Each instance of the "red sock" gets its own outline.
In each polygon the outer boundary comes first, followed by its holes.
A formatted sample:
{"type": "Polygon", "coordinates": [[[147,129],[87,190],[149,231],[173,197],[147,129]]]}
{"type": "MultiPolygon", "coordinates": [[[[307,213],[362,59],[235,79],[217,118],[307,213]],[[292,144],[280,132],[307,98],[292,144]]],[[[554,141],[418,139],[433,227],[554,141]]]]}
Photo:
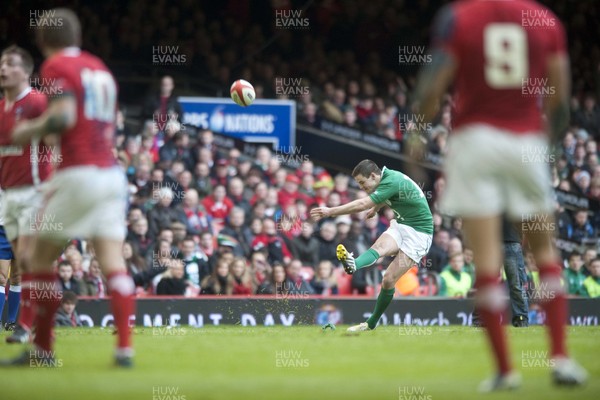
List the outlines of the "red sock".
{"type": "Polygon", "coordinates": [[[567,356],[565,341],[565,327],[567,319],[568,307],[563,288],[561,284],[562,269],[558,263],[542,264],[539,268],[541,289],[544,291],[541,295],[542,299],[542,306],[546,314],[546,318],[545,322],[550,339],[551,349],[551,358],[567,356]]]}
{"type": "Polygon", "coordinates": [[[501,374],[505,374],[511,371],[512,369],[507,350],[507,344],[503,326],[501,321],[505,306],[501,287],[496,276],[477,276],[476,280],[477,296],[477,309],[480,314],[481,321],[485,329],[496,361],[498,372],[501,374]]]}
{"type": "Polygon", "coordinates": [[[36,327],[36,332],[34,340],[35,345],[45,351],[51,352],[52,348],[52,332],[54,325],[54,320],[55,314],[60,305],[62,297],[62,293],[58,289],[59,287],[56,275],[52,273],[37,273],[32,275],[31,287],[30,292],[31,298],[35,305],[37,311],[34,323],[36,327]]]}
{"type": "Polygon", "coordinates": [[[108,285],[111,297],[111,307],[114,318],[114,322],[117,329],[118,337],[118,349],[122,349],[131,348],[131,331],[129,325],[129,316],[135,314],[135,302],[133,294],[135,287],[132,278],[124,272],[113,272],[108,277],[108,285]]]}
{"type": "Polygon", "coordinates": [[[18,324],[24,328],[31,330],[35,316],[34,302],[31,295],[31,287],[33,279],[33,275],[30,273],[22,273],[21,283],[22,287],[21,292],[21,299],[19,313],[18,324]]]}

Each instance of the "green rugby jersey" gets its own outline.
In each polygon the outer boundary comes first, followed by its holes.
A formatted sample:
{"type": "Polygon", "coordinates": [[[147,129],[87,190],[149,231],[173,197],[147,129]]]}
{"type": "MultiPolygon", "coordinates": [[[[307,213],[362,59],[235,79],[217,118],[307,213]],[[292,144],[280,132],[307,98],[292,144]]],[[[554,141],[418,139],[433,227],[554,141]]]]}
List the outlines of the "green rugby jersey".
{"type": "Polygon", "coordinates": [[[425,195],[421,189],[414,181],[404,174],[395,170],[389,169],[384,166],[382,170],[382,175],[380,183],[373,193],[369,195],[372,201],[377,204],[385,203],[392,209],[396,216],[396,221],[400,224],[407,225],[420,232],[433,235],[433,218],[426,199],[425,195]]]}

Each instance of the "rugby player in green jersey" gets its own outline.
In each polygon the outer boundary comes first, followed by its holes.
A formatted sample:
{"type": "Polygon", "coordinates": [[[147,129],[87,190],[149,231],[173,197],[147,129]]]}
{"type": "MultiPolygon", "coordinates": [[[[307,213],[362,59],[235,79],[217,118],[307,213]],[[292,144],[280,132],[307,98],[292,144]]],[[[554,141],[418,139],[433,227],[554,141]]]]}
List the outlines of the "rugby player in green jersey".
{"type": "Polygon", "coordinates": [[[337,248],[337,256],[348,274],[353,274],[356,270],[374,265],[380,257],[396,256],[386,270],[382,282],[381,290],[378,296],[374,311],[367,321],[348,328],[349,333],[374,329],[383,313],[393,299],[396,281],[414,265],[419,263],[422,257],[427,254],[432,243],[433,227],[433,218],[424,193],[414,181],[401,172],[384,167],[380,169],[372,160],[363,160],[354,168],[352,175],[360,187],[370,195],[337,207],[319,207],[312,210],[311,215],[315,220],[342,215],[358,213],[368,209],[367,218],[375,217],[382,207],[388,206],[393,210],[395,218],[390,221],[390,226],[367,251],[355,258],[341,243],[337,248]]]}

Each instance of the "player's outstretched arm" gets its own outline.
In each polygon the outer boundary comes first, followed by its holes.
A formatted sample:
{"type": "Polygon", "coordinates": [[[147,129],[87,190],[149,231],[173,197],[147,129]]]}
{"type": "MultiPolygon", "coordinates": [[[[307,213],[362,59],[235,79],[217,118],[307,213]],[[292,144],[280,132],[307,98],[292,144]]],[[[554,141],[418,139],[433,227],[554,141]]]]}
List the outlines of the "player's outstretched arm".
{"type": "Polygon", "coordinates": [[[13,131],[12,138],[13,143],[23,145],[30,143],[33,138],[41,138],[47,134],[54,133],[60,134],[74,126],[77,119],[77,107],[75,98],[72,96],[63,96],[53,100],[49,105],[46,111],[37,118],[20,122],[13,131]]]}
{"type": "Polygon", "coordinates": [[[317,220],[328,217],[357,213],[374,207],[377,205],[370,199],[372,198],[368,197],[361,198],[340,206],[330,208],[328,207],[318,207],[311,210],[311,217],[317,220]]]}

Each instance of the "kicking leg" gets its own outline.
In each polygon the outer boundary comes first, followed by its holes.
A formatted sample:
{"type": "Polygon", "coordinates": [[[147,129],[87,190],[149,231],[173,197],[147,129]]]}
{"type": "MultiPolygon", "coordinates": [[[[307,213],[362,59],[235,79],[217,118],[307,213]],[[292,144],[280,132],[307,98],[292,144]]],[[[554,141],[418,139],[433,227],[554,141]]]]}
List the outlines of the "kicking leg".
{"type": "MultiPolygon", "coordinates": [[[[352,327],[348,328],[348,332],[356,332],[370,329],[374,329],[379,319],[391,301],[395,291],[394,286],[399,277],[406,272],[408,268],[404,270],[400,265],[399,259],[405,255],[399,249],[397,244],[391,235],[384,233],[377,240],[369,250],[357,258],[355,263],[357,269],[366,267],[374,264],[380,256],[386,256],[398,254],[395,260],[391,263],[386,272],[373,314],[368,321],[352,327]]],[[[342,245],[338,245],[338,256],[340,246],[342,247],[343,251],[351,257],[351,254],[348,253],[342,245]]],[[[350,260],[347,256],[345,260],[350,260]]]]}
{"type": "Polygon", "coordinates": [[[345,270],[348,274],[353,274],[356,270],[373,265],[381,257],[395,255],[399,249],[394,239],[388,233],[383,233],[369,249],[358,257],[354,258],[352,253],[348,252],[342,244],[337,245],[337,257],[342,263],[345,270]]]}
{"type": "Polygon", "coordinates": [[[380,318],[393,299],[396,282],[414,265],[414,261],[401,251],[399,251],[397,255],[388,267],[383,278],[381,290],[378,296],[374,311],[367,321],[368,326],[371,330],[375,328],[380,318]]]}

